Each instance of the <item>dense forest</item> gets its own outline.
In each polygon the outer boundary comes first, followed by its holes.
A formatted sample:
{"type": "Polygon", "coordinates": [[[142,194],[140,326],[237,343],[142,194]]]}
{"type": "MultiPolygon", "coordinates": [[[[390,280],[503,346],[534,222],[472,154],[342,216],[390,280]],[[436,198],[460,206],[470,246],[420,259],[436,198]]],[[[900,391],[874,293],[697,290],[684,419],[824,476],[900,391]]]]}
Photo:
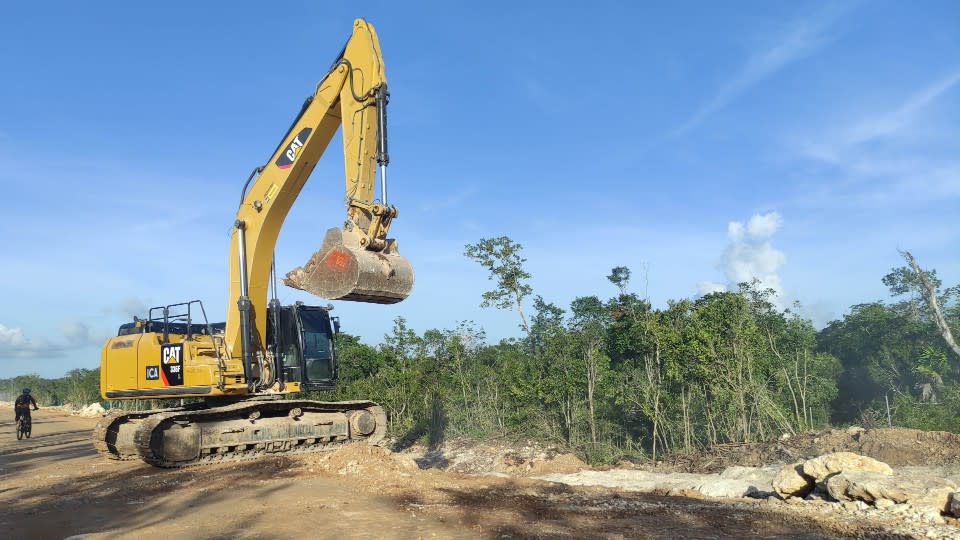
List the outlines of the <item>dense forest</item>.
{"type": "MultiPolygon", "coordinates": [[[[796,305],[781,309],[773,292],[754,283],[740,283],[738,291],[712,293],[693,300],[677,299],[658,309],[631,289],[631,269],[614,267],[609,274],[611,297],[583,296],[563,308],[533,293],[519,245],[504,236],[467,246],[465,254],[489,270],[495,288],[482,296],[482,306],[516,311],[523,337],[489,344],[483,330],[467,320],[447,329],[430,329],[419,333],[398,317],[380,345],[368,345],[345,333],[337,336],[341,384],[335,392],[313,396],[324,400],[371,399],[386,407],[392,434],[402,440],[438,444],[446,436],[535,438],[568,446],[594,462],[631,456],[655,456],[719,443],[756,441],[833,425],[893,425],[960,432],[960,358],[949,343],[960,328],[960,286],[944,288],[934,271],[921,271],[913,262],[879,277],[891,292],[891,299],[852,306],[848,314],[817,331],[796,305]]],[[[8,394],[29,385],[42,403],[88,403],[97,399],[97,370],[78,369],[55,381],[29,375],[0,381],[0,392],[8,394]]]]}

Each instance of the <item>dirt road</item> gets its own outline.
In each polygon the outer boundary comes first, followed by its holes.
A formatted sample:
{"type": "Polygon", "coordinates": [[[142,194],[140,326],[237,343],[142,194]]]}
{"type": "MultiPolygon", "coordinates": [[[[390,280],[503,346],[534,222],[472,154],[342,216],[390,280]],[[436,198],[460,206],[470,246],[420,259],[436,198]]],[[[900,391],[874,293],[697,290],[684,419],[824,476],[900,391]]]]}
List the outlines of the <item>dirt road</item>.
{"type": "Polygon", "coordinates": [[[64,538],[81,534],[85,538],[540,538],[793,538],[896,537],[862,524],[822,522],[769,507],[762,502],[718,502],[692,498],[619,493],[604,488],[572,487],[528,479],[464,475],[432,469],[421,471],[410,458],[398,459],[384,449],[366,446],[295,458],[275,458],[181,470],[160,470],[138,462],[114,462],[97,457],[87,438],[96,421],[44,410],[34,413],[33,438],[17,442],[10,409],[0,407],[0,536],[11,538],[64,538]]]}

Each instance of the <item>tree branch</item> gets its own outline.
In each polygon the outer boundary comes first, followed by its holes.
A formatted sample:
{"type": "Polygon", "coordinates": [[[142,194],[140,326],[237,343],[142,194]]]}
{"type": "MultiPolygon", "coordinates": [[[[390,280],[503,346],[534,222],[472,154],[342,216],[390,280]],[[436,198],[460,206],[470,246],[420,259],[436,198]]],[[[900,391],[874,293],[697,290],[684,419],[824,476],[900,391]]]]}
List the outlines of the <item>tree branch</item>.
{"type": "Polygon", "coordinates": [[[910,252],[906,251],[900,253],[906,257],[914,271],[922,283],[924,296],[933,314],[936,324],[940,331],[943,338],[954,353],[960,358],[960,347],[953,338],[951,330],[940,308],[937,298],[936,289],[927,277],[926,273],[921,270],[917,262],[910,252]]]}

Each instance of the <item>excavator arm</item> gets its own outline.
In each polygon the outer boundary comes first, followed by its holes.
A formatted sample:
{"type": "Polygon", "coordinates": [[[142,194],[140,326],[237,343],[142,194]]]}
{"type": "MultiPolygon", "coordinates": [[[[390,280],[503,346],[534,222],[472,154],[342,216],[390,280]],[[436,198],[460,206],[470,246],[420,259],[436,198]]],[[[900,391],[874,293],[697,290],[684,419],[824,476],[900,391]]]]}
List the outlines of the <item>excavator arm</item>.
{"type": "Polygon", "coordinates": [[[393,304],[406,298],[413,286],[413,269],[398,253],[396,241],[387,237],[391,222],[397,215],[397,209],[387,203],[386,176],[387,155],[386,108],[389,97],[379,42],[373,26],[360,18],[354,22],[353,33],[333,66],[319,83],[266,165],[257,168],[246,183],[232,233],[230,257],[230,293],[224,343],[229,358],[242,357],[247,382],[257,382],[255,356],[264,354],[268,312],[268,286],[271,282],[274,247],[287,214],[337,130],[342,127],[347,215],[343,227],[328,229],[318,252],[314,253],[305,265],[288,273],[282,282],[324,298],[393,304]],[[381,200],[375,200],[375,183],[378,166],[381,179],[381,200]]]}

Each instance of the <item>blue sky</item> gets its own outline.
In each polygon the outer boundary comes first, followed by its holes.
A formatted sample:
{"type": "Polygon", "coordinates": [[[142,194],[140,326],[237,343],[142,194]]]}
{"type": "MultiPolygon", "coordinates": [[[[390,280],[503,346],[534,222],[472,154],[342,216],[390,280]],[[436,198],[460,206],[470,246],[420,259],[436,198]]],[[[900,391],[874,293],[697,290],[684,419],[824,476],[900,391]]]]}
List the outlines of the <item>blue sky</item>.
{"type": "MultiPolygon", "coordinates": [[[[103,340],[145,307],[201,298],[214,319],[225,318],[229,232],[242,184],[252,167],[265,162],[306,97],[348,37],[354,17],[370,19],[380,34],[390,88],[390,199],[401,211],[391,230],[418,273],[411,298],[393,307],[335,302],[345,330],[376,344],[399,315],[419,332],[473,320],[494,340],[520,334],[515,313],[478,308],[489,285],[484,270],[462,255],[464,244],[504,234],[523,244],[534,292],[563,307],[579,295],[612,296],[616,291],[604,277],[617,264],[633,268],[633,288],[660,306],[754,276],[780,291],[783,306],[798,301],[817,324],[842,316],[851,304],[887,298],[880,277],[903,262],[896,249],[909,249],[949,285],[960,281],[960,4],[951,1],[866,2],[364,3],[364,8],[325,2],[20,3],[4,6],[0,20],[0,180],[5,201],[0,228],[0,377],[32,372],[55,377],[74,367],[96,367],[103,340]]],[[[324,229],[342,222],[342,157],[332,144],[287,220],[275,255],[282,271],[301,264],[320,243],[324,229]]],[[[281,301],[312,300],[303,293],[285,288],[281,301]]]]}

